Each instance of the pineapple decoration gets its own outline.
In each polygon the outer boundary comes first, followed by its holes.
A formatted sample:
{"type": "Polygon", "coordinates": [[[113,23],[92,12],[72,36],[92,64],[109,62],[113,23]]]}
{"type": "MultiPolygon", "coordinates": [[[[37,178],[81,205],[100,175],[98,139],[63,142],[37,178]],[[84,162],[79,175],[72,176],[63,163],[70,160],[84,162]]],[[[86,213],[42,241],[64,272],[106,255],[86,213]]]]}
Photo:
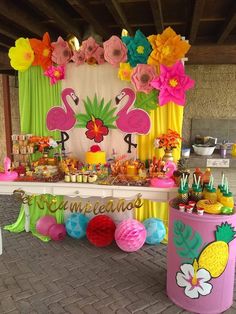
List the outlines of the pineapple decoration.
{"type": "Polygon", "coordinates": [[[226,223],[222,223],[219,227],[218,225],[215,233],[215,237],[216,241],[209,243],[203,250],[200,255],[198,259],[198,267],[203,268],[209,271],[209,272],[213,278],[219,277],[224,271],[227,265],[229,254],[229,242],[235,239],[236,232],[230,224],[226,223]]]}
{"type": "Polygon", "coordinates": [[[103,98],[99,102],[96,93],[93,100],[88,97],[83,101],[86,113],[80,113],[76,115],[77,122],[76,127],[81,128],[87,128],[87,131],[85,133],[87,138],[95,141],[93,142],[99,143],[103,141],[104,137],[108,135],[110,129],[115,129],[116,127],[114,123],[118,116],[114,115],[116,108],[111,108],[111,99],[106,105],[103,98]]]}
{"type": "Polygon", "coordinates": [[[175,182],[177,186],[180,186],[180,180],[183,175],[188,176],[189,178],[190,172],[190,171],[187,166],[187,159],[185,158],[180,158],[177,163],[177,170],[174,171],[173,176],[175,182]]]}

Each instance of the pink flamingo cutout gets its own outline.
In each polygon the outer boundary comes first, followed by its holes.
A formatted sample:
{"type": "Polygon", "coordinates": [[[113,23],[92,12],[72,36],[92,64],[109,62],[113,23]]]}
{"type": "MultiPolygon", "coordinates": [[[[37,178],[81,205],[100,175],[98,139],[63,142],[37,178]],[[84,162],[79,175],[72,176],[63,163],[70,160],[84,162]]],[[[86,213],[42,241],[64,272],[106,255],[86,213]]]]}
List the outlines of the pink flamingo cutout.
{"type": "Polygon", "coordinates": [[[176,186],[175,182],[172,178],[174,172],[177,168],[176,164],[172,161],[167,161],[164,166],[163,169],[163,171],[168,171],[164,174],[166,175],[163,177],[152,178],[150,182],[151,182],[151,186],[163,188],[167,188],[174,187],[176,186]]]}
{"type": "Polygon", "coordinates": [[[76,118],[75,118],[73,109],[70,106],[67,100],[67,96],[70,96],[77,106],[79,99],[75,94],[74,90],[71,88],[66,88],[62,91],[61,96],[62,100],[65,107],[65,110],[64,108],[59,106],[53,107],[48,111],[46,119],[46,123],[48,130],[52,131],[53,130],[66,131],[70,130],[74,126],[76,122],[76,118]]]}
{"type": "Polygon", "coordinates": [[[116,98],[116,104],[120,104],[119,103],[124,97],[128,96],[128,100],[124,107],[117,113],[118,117],[117,121],[116,119],[116,124],[119,129],[124,132],[129,133],[148,134],[150,130],[151,124],[150,118],[147,112],[141,109],[129,109],[133,104],[135,100],[135,95],[134,91],[130,88],[124,88],[121,92],[116,98]]]}

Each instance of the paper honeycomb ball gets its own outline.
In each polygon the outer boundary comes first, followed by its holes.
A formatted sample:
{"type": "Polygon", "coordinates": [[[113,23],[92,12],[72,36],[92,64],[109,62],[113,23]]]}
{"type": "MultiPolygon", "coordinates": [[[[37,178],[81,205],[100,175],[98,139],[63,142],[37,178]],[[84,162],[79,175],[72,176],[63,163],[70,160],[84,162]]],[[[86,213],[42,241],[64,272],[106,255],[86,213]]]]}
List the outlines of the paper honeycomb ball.
{"type": "Polygon", "coordinates": [[[162,220],[155,218],[148,218],[150,219],[146,219],[143,223],[147,231],[146,243],[153,245],[159,244],[164,238],[166,234],[166,229],[162,220]]]}
{"type": "Polygon", "coordinates": [[[128,220],[123,220],[117,227],[115,233],[115,238],[116,242],[120,249],[126,252],[133,252],[139,250],[143,245],[145,243],[146,237],[147,232],[144,225],[140,222],[134,219],[126,219],[128,220]]]}
{"type": "Polygon", "coordinates": [[[112,219],[109,217],[105,215],[98,215],[94,217],[89,221],[86,234],[89,241],[94,245],[98,247],[104,247],[110,245],[114,239],[114,235],[116,227],[116,226],[112,219]]]}
{"type": "Polygon", "coordinates": [[[40,234],[46,236],[50,235],[49,234],[49,230],[52,225],[57,224],[56,218],[55,217],[50,215],[47,215],[42,217],[37,221],[36,226],[36,231],[40,234]]]}
{"type": "Polygon", "coordinates": [[[89,221],[89,218],[86,216],[80,213],[72,213],[68,218],[65,223],[67,234],[73,238],[78,239],[85,237],[86,233],[87,226],[89,221]]]}
{"type": "Polygon", "coordinates": [[[64,239],[66,236],[66,229],[64,225],[65,224],[56,224],[52,225],[49,229],[49,236],[52,240],[56,241],[60,241],[64,240],[64,239]]]}

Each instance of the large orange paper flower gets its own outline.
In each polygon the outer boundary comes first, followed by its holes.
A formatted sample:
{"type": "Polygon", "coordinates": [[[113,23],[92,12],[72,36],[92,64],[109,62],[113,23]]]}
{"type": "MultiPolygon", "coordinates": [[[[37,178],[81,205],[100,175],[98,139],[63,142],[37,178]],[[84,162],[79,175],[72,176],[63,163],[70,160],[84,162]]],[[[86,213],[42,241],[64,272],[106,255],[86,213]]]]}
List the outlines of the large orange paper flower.
{"type": "Polygon", "coordinates": [[[148,59],[148,64],[159,66],[161,64],[168,66],[172,66],[177,61],[183,58],[190,48],[190,44],[186,41],[181,39],[181,36],[176,34],[174,30],[170,27],[166,28],[162,34],[154,35],[149,36],[148,39],[153,49],[148,59]]]}
{"type": "Polygon", "coordinates": [[[33,65],[39,65],[43,68],[44,72],[48,67],[52,65],[51,54],[52,56],[52,49],[51,45],[50,38],[49,34],[47,32],[43,35],[43,39],[42,40],[34,39],[36,38],[30,39],[30,44],[33,50],[35,55],[35,59],[34,60],[33,65]]]}

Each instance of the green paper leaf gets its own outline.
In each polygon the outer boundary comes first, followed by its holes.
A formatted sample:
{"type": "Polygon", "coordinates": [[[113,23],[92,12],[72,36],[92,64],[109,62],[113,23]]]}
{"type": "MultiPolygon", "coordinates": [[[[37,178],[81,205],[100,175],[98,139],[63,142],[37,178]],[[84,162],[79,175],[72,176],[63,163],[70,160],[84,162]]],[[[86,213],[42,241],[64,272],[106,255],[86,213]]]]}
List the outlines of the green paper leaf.
{"type": "Polygon", "coordinates": [[[151,92],[147,94],[142,92],[137,92],[136,95],[136,99],[134,105],[134,107],[142,109],[149,113],[151,110],[155,110],[156,109],[158,105],[157,100],[157,90],[152,90],[151,92]]]}
{"type": "Polygon", "coordinates": [[[174,236],[173,241],[176,248],[176,252],[180,257],[189,259],[191,263],[192,263],[194,259],[198,257],[202,243],[202,238],[200,234],[192,229],[192,227],[188,225],[186,225],[181,221],[175,221],[174,224],[174,236]]]}

